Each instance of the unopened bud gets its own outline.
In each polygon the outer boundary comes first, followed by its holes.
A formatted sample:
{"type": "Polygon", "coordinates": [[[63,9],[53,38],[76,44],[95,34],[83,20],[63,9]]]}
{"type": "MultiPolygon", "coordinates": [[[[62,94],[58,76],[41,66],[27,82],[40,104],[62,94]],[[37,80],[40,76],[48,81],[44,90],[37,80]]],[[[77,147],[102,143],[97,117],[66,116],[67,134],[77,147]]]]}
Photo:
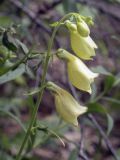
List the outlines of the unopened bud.
{"type": "Polygon", "coordinates": [[[75,24],[68,20],[66,20],[65,24],[71,33],[72,32],[77,31],[77,27],[76,24],[75,24]]]}
{"type": "Polygon", "coordinates": [[[80,23],[78,20],[77,25],[77,29],[79,34],[83,37],[88,37],[90,33],[90,30],[87,24],[82,20],[80,23]]]}

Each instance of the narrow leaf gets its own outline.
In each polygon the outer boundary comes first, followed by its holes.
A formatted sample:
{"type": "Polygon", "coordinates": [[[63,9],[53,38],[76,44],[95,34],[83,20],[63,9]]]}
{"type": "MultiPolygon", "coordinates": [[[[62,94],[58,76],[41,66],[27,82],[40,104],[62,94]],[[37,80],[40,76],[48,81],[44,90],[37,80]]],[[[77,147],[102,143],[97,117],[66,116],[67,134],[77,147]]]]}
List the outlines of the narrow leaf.
{"type": "Polygon", "coordinates": [[[25,64],[20,64],[22,65],[18,65],[20,66],[16,69],[12,71],[10,71],[5,74],[1,76],[0,77],[0,84],[2,84],[7,82],[13,80],[21,75],[25,72],[25,64]]]}
{"type": "Polygon", "coordinates": [[[107,131],[107,135],[109,135],[112,130],[113,126],[114,126],[114,122],[112,117],[108,114],[107,115],[108,126],[107,131]]]}
{"type": "Polygon", "coordinates": [[[95,66],[97,67],[92,67],[91,70],[95,72],[101,74],[109,76],[107,75],[113,75],[103,67],[101,66],[95,66]]]}
{"type": "Polygon", "coordinates": [[[96,113],[96,112],[101,114],[106,115],[107,119],[107,133],[106,131],[107,135],[109,135],[113,127],[114,122],[113,121],[112,117],[110,115],[107,111],[105,107],[100,104],[95,102],[96,103],[89,103],[88,106],[88,112],[91,113],[96,113]]]}

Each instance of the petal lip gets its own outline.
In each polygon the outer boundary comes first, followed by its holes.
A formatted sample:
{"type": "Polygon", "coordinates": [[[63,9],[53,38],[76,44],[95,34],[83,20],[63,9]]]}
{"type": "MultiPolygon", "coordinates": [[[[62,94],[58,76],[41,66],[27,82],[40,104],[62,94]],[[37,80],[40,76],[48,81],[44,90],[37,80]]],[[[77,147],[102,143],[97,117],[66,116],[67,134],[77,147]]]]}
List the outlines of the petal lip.
{"type": "Polygon", "coordinates": [[[87,40],[93,48],[97,49],[98,47],[95,42],[94,42],[90,36],[89,36],[85,38],[87,39],[87,40]]]}

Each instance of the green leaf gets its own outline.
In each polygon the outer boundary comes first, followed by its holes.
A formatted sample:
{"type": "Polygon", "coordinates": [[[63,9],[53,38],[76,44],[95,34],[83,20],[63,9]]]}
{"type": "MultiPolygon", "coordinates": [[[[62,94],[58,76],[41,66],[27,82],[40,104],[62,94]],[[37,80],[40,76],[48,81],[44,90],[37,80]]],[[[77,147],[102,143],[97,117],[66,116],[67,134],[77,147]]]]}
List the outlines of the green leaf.
{"type": "Polygon", "coordinates": [[[0,57],[2,54],[5,58],[9,53],[9,52],[7,48],[5,46],[1,45],[0,46],[0,57]]]}
{"type": "Polygon", "coordinates": [[[88,106],[88,112],[92,113],[94,112],[97,113],[95,112],[99,113],[104,114],[106,113],[106,109],[100,104],[95,102],[91,103],[89,103],[88,106]]]}
{"type": "Polygon", "coordinates": [[[26,45],[19,40],[17,39],[16,38],[16,42],[18,45],[22,50],[26,55],[29,51],[26,45]]]}
{"type": "Polygon", "coordinates": [[[112,75],[112,74],[103,67],[101,66],[97,66],[95,67],[91,67],[91,69],[92,71],[100,74],[107,75],[107,76],[112,75]]]}
{"type": "Polygon", "coordinates": [[[118,86],[120,83],[120,72],[116,77],[115,75],[115,79],[114,86],[118,86]]]}
{"type": "Polygon", "coordinates": [[[10,67],[8,67],[3,64],[4,65],[0,67],[0,76],[4,75],[7,71],[8,73],[9,68],[10,67]]]}
{"type": "Polygon", "coordinates": [[[61,137],[59,136],[57,132],[51,129],[46,126],[45,127],[42,123],[40,126],[40,123],[37,127],[38,130],[41,131],[45,132],[47,135],[49,133],[54,136],[61,142],[64,147],[65,147],[65,144],[61,137]]]}
{"type": "Polygon", "coordinates": [[[37,88],[36,88],[34,89],[33,89],[27,93],[24,93],[24,95],[33,95],[38,93],[38,91],[39,93],[41,89],[37,88]]]}
{"type": "Polygon", "coordinates": [[[26,67],[25,70],[27,75],[32,79],[36,78],[35,77],[35,76],[30,67],[26,66],[24,67],[26,67]]]}
{"type": "Polygon", "coordinates": [[[0,84],[2,84],[7,82],[13,80],[18,77],[24,73],[26,68],[25,69],[25,64],[20,64],[22,65],[18,65],[20,66],[16,69],[12,71],[7,72],[7,73],[2,76],[0,76],[0,84]]]}
{"type": "Polygon", "coordinates": [[[1,76],[9,71],[10,69],[13,65],[13,63],[12,63],[8,60],[6,60],[2,65],[1,63],[0,70],[0,76],[1,76]]]}
{"type": "Polygon", "coordinates": [[[110,97],[103,97],[100,99],[106,100],[106,101],[118,104],[120,104],[120,100],[110,97]]]}
{"type": "Polygon", "coordinates": [[[25,95],[33,95],[39,92],[44,88],[46,87],[46,83],[45,85],[39,88],[35,88],[30,91],[29,92],[24,94],[25,95]]]}
{"type": "Polygon", "coordinates": [[[114,122],[112,117],[108,114],[107,115],[108,126],[107,131],[107,135],[109,135],[112,130],[113,126],[114,126],[114,122]]]}
{"type": "Polygon", "coordinates": [[[7,47],[9,50],[13,51],[17,51],[17,46],[18,48],[16,41],[12,36],[11,34],[10,36],[10,32],[9,34],[6,30],[3,35],[2,41],[3,45],[7,47]]]}
{"type": "Polygon", "coordinates": [[[49,132],[57,138],[61,143],[65,148],[65,144],[61,137],[54,131],[50,129],[48,129],[48,133],[49,132]]]}
{"type": "Polygon", "coordinates": [[[104,88],[105,92],[106,92],[111,89],[114,85],[115,79],[115,77],[111,75],[110,75],[106,77],[104,85],[106,86],[104,88]]]}
{"type": "Polygon", "coordinates": [[[106,132],[108,136],[112,130],[114,123],[112,118],[107,111],[105,107],[98,103],[94,102],[95,103],[89,103],[88,106],[88,112],[91,113],[99,113],[105,115],[106,115],[107,119],[107,132],[106,132]]]}
{"type": "Polygon", "coordinates": [[[93,83],[92,85],[91,83],[92,91],[90,98],[90,102],[94,101],[94,100],[97,95],[97,87],[95,83],[93,83]]]}
{"type": "Polygon", "coordinates": [[[77,149],[73,149],[71,152],[69,157],[68,160],[76,160],[78,156],[78,150],[77,149]]]}

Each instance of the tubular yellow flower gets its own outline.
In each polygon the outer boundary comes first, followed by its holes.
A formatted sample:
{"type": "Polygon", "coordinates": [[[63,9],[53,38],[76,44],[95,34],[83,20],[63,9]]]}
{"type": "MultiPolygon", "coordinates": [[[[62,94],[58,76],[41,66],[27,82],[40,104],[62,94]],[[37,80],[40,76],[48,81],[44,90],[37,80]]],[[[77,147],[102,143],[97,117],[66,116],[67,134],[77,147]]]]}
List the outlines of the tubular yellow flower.
{"type": "Polygon", "coordinates": [[[79,33],[77,29],[77,27],[74,23],[74,29],[75,30],[71,29],[70,25],[71,27],[71,22],[68,23],[67,21],[66,25],[68,28],[70,32],[70,37],[71,45],[72,49],[77,56],[83,59],[88,60],[92,59],[93,56],[95,56],[95,48],[97,48],[97,46],[93,40],[92,40],[90,36],[84,37],[82,37],[79,33]],[[75,28],[76,26],[76,30],[75,28]]]}
{"type": "Polygon", "coordinates": [[[87,111],[87,107],[79,105],[77,101],[75,100],[71,94],[70,94],[65,90],[61,88],[55,84],[51,82],[48,82],[48,89],[52,90],[54,94],[56,109],[59,114],[64,120],[65,121],[72,124],[76,126],[78,126],[78,122],[77,119],[79,115],[83,114],[87,111]]]}
{"type": "Polygon", "coordinates": [[[94,73],[90,70],[89,69],[80,59],[66,51],[62,49],[59,49],[57,56],[64,59],[67,59],[67,65],[68,75],[69,79],[72,84],[73,85],[77,88],[79,89],[87,92],[89,93],[93,92],[91,90],[91,86],[90,86],[93,81],[94,83],[94,78],[95,78],[99,75],[96,73],[94,73]]]}

